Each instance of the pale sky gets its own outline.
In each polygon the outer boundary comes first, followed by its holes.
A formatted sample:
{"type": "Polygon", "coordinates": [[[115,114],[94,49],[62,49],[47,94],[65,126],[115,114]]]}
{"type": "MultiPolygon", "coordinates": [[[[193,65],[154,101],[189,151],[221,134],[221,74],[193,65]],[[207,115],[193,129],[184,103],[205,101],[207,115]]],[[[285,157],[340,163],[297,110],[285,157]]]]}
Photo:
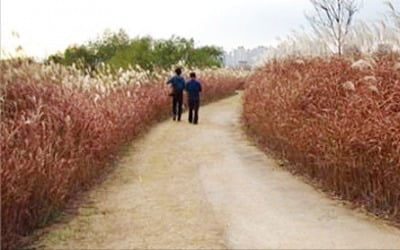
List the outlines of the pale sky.
{"type": "MultiPolygon", "coordinates": [[[[197,45],[216,45],[228,50],[241,46],[249,48],[276,44],[276,37],[284,37],[292,31],[308,24],[303,14],[312,7],[308,0],[160,0],[32,0],[1,0],[1,48],[9,51],[21,44],[27,55],[42,58],[65,48],[72,44],[81,44],[95,38],[106,29],[116,30],[123,27],[131,37],[150,35],[155,38],[168,38],[174,35],[195,39],[197,45]],[[12,31],[18,32],[21,38],[17,39],[11,35],[12,31]]],[[[357,17],[365,19],[378,19],[382,16],[386,9],[381,0],[364,0],[363,9],[357,17]]],[[[400,0],[392,0],[395,5],[400,6],[400,0]]]]}

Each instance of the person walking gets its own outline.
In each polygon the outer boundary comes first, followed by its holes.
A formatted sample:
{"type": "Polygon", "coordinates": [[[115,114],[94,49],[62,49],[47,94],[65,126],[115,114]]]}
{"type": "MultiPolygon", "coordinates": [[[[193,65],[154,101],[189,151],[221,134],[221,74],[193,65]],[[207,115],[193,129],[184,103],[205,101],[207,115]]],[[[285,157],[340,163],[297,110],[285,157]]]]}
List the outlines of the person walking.
{"type": "Polygon", "coordinates": [[[200,92],[202,92],[202,87],[200,82],[196,80],[196,75],[194,72],[190,73],[190,79],[186,84],[185,88],[188,94],[189,117],[189,122],[193,124],[198,124],[199,115],[198,117],[200,102],[200,92]]]}
{"type": "Polygon", "coordinates": [[[183,100],[183,92],[185,88],[185,79],[181,76],[182,72],[182,68],[177,68],[175,71],[176,75],[169,79],[167,83],[167,84],[171,84],[172,89],[172,93],[170,94],[172,97],[172,110],[173,120],[176,121],[180,121],[181,119],[183,100]]]}

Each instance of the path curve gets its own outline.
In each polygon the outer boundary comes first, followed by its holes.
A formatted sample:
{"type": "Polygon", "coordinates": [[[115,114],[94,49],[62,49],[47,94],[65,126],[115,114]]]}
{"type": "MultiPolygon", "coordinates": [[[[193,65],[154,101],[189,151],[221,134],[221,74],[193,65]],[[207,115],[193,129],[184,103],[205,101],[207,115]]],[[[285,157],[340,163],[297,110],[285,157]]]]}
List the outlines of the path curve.
{"type": "Polygon", "coordinates": [[[190,125],[186,122],[176,123],[169,121],[160,124],[151,129],[148,134],[131,145],[119,165],[104,183],[93,189],[89,194],[87,199],[79,209],[79,214],[63,223],[55,224],[35,243],[36,247],[51,249],[218,249],[226,248],[243,249],[400,249],[400,230],[386,225],[382,222],[343,207],[339,202],[333,201],[292,175],[279,168],[274,160],[270,159],[248,141],[241,131],[239,123],[240,111],[240,96],[238,95],[200,108],[200,125],[196,126],[190,125]]]}

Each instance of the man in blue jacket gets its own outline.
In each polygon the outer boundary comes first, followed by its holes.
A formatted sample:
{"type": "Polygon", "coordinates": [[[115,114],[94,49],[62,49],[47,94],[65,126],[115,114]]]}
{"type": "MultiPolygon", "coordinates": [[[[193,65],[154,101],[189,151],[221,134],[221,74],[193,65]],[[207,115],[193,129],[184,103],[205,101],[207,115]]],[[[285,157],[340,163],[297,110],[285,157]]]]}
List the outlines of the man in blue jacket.
{"type": "Polygon", "coordinates": [[[172,102],[172,108],[173,120],[176,121],[180,121],[181,119],[183,100],[183,92],[185,88],[185,79],[181,76],[182,72],[181,68],[177,68],[175,71],[176,75],[170,79],[167,83],[167,84],[171,84],[172,88],[172,92],[171,95],[173,99],[172,102]]]}
{"type": "Polygon", "coordinates": [[[202,89],[200,82],[196,80],[196,75],[194,72],[190,73],[190,79],[186,84],[186,91],[188,92],[188,96],[189,116],[189,122],[194,124],[198,124],[198,115],[200,103],[200,93],[202,89]]]}

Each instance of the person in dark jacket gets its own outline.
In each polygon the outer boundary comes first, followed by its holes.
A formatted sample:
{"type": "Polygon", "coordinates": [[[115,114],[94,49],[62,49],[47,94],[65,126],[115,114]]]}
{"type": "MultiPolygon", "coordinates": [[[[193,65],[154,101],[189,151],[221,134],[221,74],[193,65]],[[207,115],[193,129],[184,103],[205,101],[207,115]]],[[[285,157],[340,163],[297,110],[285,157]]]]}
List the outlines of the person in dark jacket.
{"type": "Polygon", "coordinates": [[[181,68],[177,68],[175,71],[176,75],[172,77],[172,78],[168,80],[167,84],[171,84],[172,90],[171,97],[172,95],[172,110],[173,120],[176,121],[180,121],[181,119],[183,100],[183,92],[185,88],[185,79],[181,76],[182,72],[181,68]]]}
{"type": "Polygon", "coordinates": [[[189,117],[189,122],[194,124],[198,124],[198,119],[199,119],[198,115],[200,103],[200,92],[202,91],[202,87],[200,82],[196,80],[196,75],[194,72],[190,73],[190,79],[186,84],[185,88],[188,94],[189,117]]]}

